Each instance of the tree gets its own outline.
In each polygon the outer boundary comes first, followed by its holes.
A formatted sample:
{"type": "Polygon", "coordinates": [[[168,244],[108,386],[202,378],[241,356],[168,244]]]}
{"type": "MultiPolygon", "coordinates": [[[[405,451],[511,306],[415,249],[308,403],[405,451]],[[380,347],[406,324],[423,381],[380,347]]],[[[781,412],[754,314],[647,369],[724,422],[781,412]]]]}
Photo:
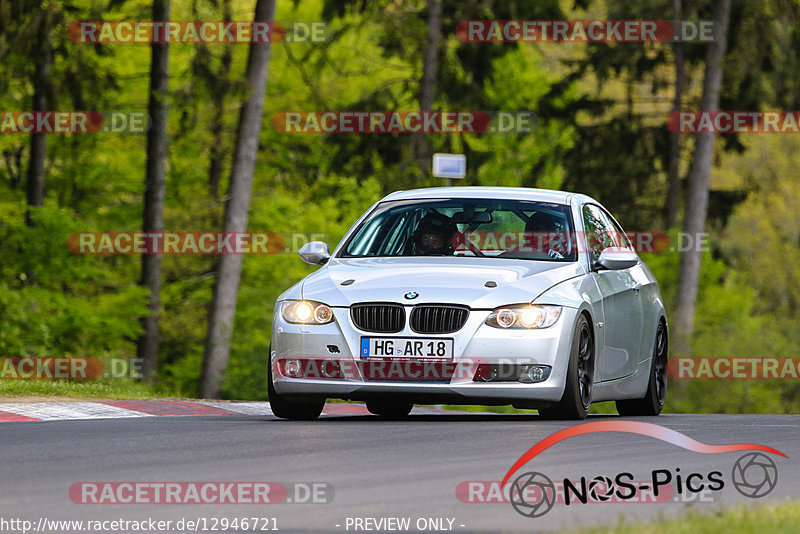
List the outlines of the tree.
{"type": "MultiPolygon", "coordinates": [[[[453,110],[491,110],[508,109],[505,102],[497,102],[485,92],[486,85],[493,82],[495,61],[520,47],[514,44],[473,42],[453,44],[459,23],[466,20],[509,20],[523,18],[543,20],[562,20],[567,16],[558,2],[530,0],[471,2],[441,1],[441,7],[432,1],[382,0],[367,2],[360,0],[324,0],[322,17],[325,21],[358,13],[369,23],[382,50],[381,57],[385,60],[408,62],[411,66],[392,81],[375,87],[372,92],[358,94],[358,99],[347,106],[346,110],[402,110],[420,106],[435,94],[438,108],[453,110]],[[437,37],[438,45],[432,48],[432,35],[437,37]]],[[[340,173],[358,176],[381,175],[384,192],[440,184],[440,179],[431,178],[428,156],[419,156],[420,151],[429,155],[431,148],[438,151],[463,150],[470,162],[469,169],[476,169],[495,156],[491,152],[472,151],[463,138],[474,134],[429,135],[419,134],[406,136],[388,135],[333,136],[325,141],[335,151],[329,163],[340,173]],[[427,144],[427,152],[419,147],[427,144]]],[[[471,183],[477,178],[469,171],[465,183],[471,183]]],[[[559,100],[563,95],[554,90],[553,100],[559,100]]],[[[321,46],[319,54],[327,54],[321,46]]]]}
{"type": "MultiPolygon", "coordinates": [[[[225,209],[224,232],[246,232],[255,164],[258,148],[264,98],[270,58],[270,43],[251,42],[246,72],[246,83],[249,93],[241,110],[225,209]]],[[[202,373],[199,392],[202,398],[215,398],[219,396],[220,385],[229,356],[243,257],[239,254],[225,254],[220,257],[217,269],[204,352],[202,373]]],[[[257,0],[254,21],[272,21],[274,17],[275,0],[257,0]]]]}
{"type": "MultiPolygon", "coordinates": [[[[36,36],[38,47],[35,62],[35,71],[32,79],[34,88],[32,107],[35,112],[48,110],[52,100],[51,68],[53,55],[51,30],[53,18],[52,8],[46,7],[37,13],[35,18],[38,19],[38,29],[36,36]]],[[[30,139],[30,157],[27,172],[26,196],[28,207],[41,207],[44,202],[46,173],[45,168],[47,149],[47,133],[43,132],[38,133],[33,132],[30,139]]],[[[26,213],[26,221],[29,226],[33,224],[30,209],[26,213]]]]}
{"type": "MultiPolygon", "coordinates": [[[[147,135],[147,153],[143,219],[143,233],[159,233],[163,231],[163,214],[164,206],[167,139],[168,91],[169,73],[168,69],[169,49],[168,39],[163,42],[153,42],[151,46],[151,56],[149,108],[151,123],[147,135]]],[[[137,357],[142,360],[142,372],[145,377],[151,377],[156,370],[158,357],[160,300],[161,292],[161,254],[143,254],[142,259],[142,268],[140,284],[150,290],[148,301],[148,314],[140,320],[144,330],[137,343],[137,357]]],[[[168,21],[170,16],[170,0],[154,0],[152,13],[154,21],[168,21]]]]}
{"type": "MultiPolygon", "coordinates": [[[[680,166],[681,134],[673,131],[670,136],[670,148],[667,174],[667,196],[665,208],[666,214],[666,227],[671,228],[676,224],[678,213],[681,184],[680,179],[680,166]]],[[[682,108],[684,77],[684,45],[679,39],[673,44],[675,73],[673,111],[678,112],[682,108]]],[[[674,20],[678,21],[682,19],[682,0],[673,0],[674,10],[674,20]]]]}
{"type": "MultiPolygon", "coordinates": [[[[709,182],[715,137],[714,133],[701,133],[697,135],[693,161],[689,177],[689,190],[686,205],[686,214],[683,229],[689,236],[696,236],[705,231],[709,194],[709,182]]],[[[713,15],[715,38],[709,45],[707,51],[703,90],[700,112],[712,112],[718,110],[723,74],[723,60],[725,55],[731,4],[730,0],[717,0],[714,6],[713,15]]],[[[681,255],[676,314],[676,323],[679,343],[689,341],[694,328],[694,318],[698,289],[701,258],[701,252],[694,247],[681,255]]]]}
{"type": "MultiPolygon", "coordinates": [[[[224,137],[224,107],[226,98],[234,87],[229,78],[233,55],[233,43],[227,42],[222,45],[222,51],[217,69],[212,69],[213,54],[205,42],[200,42],[196,44],[197,52],[192,61],[192,74],[203,83],[209,94],[213,111],[212,122],[210,129],[211,137],[210,153],[208,175],[208,187],[210,196],[216,200],[219,196],[218,191],[223,171],[223,162],[228,152],[224,137]]],[[[222,21],[229,21],[233,19],[231,8],[231,0],[222,0],[222,21]]],[[[196,20],[201,20],[197,11],[197,6],[193,3],[192,11],[196,20]]]]}
{"type": "MultiPolygon", "coordinates": [[[[419,105],[421,111],[432,111],[435,100],[439,46],[441,27],[442,5],[441,0],[429,0],[427,5],[428,17],[427,28],[428,28],[426,48],[424,54],[422,77],[420,82],[419,105]]],[[[424,135],[417,135],[412,138],[414,156],[422,173],[426,175],[430,164],[431,152],[431,145],[424,135]]]]}

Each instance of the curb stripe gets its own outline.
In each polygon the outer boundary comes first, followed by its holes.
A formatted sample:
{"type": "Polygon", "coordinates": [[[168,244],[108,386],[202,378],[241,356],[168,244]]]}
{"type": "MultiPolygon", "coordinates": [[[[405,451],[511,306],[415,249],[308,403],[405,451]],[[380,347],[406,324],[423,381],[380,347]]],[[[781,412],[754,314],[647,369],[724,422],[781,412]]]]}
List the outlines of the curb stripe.
{"type": "Polygon", "coordinates": [[[37,420],[61,420],[84,419],[115,418],[137,417],[142,415],[131,411],[97,402],[77,401],[75,402],[41,402],[0,404],[0,408],[4,411],[37,420]]]}
{"type": "MultiPolygon", "coordinates": [[[[275,417],[268,402],[219,402],[203,400],[194,401],[164,400],[109,400],[107,401],[77,401],[0,403],[0,422],[25,421],[45,421],[129,418],[161,416],[254,416],[275,417]]],[[[322,415],[326,417],[367,416],[371,415],[364,404],[340,403],[330,403],[325,405],[322,415]]],[[[440,407],[415,407],[411,415],[441,415],[466,414],[467,412],[445,410],[440,407]]]]}
{"type": "Polygon", "coordinates": [[[4,411],[0,411],[0,422],[11,421],[38,421],[39,419],[18,414],[4,411]]]}
{"type": "Polygon", "coordinates": [[[131,401],[100,401],[103,404],[150,415],[161,416],[207,415],[233,415],[238,413],[213,406],[193,402],[177,401],[141,400],[133,400],[131,401]]]}
{"type": "Polygon", "coordinates": [[[241,415],[250,415],[273,416],[270,404],[267,402],[259,402],[255,401],[249,402],[226,402],[224,403],[208,401],[198,401],[198,404],[221,408],[235,413],[241,415]]]}

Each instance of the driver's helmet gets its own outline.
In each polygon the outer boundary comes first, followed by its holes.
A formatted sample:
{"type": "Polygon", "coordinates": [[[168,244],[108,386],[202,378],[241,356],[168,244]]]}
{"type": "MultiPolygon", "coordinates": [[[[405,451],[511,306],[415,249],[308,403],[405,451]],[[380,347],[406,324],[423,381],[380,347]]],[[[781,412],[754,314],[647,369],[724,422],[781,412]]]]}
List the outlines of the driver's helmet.
{"type": "Polygon", "coordinates": [[[525,230],[527,237],[528,245],[541,252],[546,253],[552,248],[556,248],[559,252],[563,252],[565,236],[562,233],[560,227],[560,219],[556,216],[541,211],[532,214],[526,223],[525,230]]]}
{"type": "Polygon", "coordinates": [[[457,229],[451,218],[437,212],[433,212],[425,215],[418,224],[413,236],[414,247],[417,253],[427,255],[451,255],[453,252],[452,239],[457,229]]]}

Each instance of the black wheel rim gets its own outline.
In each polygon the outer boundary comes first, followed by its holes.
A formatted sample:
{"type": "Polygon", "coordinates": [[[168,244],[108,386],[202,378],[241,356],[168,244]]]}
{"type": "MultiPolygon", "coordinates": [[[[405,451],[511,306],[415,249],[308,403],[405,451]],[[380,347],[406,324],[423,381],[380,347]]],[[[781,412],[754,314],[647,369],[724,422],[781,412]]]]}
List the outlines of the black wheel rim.
{"type": "Polygon", "coordinates": [[[660,405],[664,405],[666,396],[668,376],[667,375],[667,365],[668,349],[666,332],[663,325],[659,325],[657,332],[654,353],[654,363],[653,368],[656,393],[656,397],[660,405]]]}
{"type": "Polygon", "coordinates": [[[590,330],[587,324],[583,323],[580,329],[579,335],[577,367],[579,392],[582,405],[586,408],[590,405],[593,381],[593,342],[590,330]]]}

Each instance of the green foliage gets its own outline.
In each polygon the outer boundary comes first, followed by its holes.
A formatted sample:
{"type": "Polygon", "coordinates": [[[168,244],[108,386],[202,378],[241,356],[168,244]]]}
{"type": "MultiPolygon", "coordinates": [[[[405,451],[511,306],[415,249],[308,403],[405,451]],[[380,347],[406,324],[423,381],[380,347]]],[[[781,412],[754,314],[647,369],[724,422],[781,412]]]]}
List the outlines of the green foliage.
{"type": "Polygon", "coordinates": [[[780,534],[791,534],[795,532],[800,521],[800,503],[793,500],[785,500],[780,502],[755,506],[742,504],[733,508],[715,508],[713,512],[691,510],[684,516],[676,518],[664,518],[651,522],[638,522],[622,519],[617,525],[605,527],[581,528],[580,532],[590,534],[624,534],[632,531],[643,534],[715,534],[719,532],[736,532],[740,534],[758,534],[765,532],[780,534]]]}
{"type": "MultiPolygon", "coordinates": [[[[465,146],[483,159],[474,182],[483,185],[538,187],[552,189],[560,189],[563,179],[561,160],[568,149],[572,147],[574,128],[561,120],[545,120],[538,117],[532,126],[532,133],[482,134],[466,136],[465,146]]],[[[497,104],[498,109],[513,111],[534,110],[538,108],[539,102],[552,88],[553,78],[544,67],[542,55],[534,48],[519,47],[494,61],[495,78],[488,82],[485,91],[488,99],[497,104]]]]}
{"type": "MultiPolygon", "coordinates": [[[[696,314],[696,325],[689,353],[682,354],[672,347],[670,357],[738,358],[749,357],[788,357],[796,355],[776,324],[774,314],[757,312],[758,292],[753,288],[744,274],[707,252],[703,254],[696,314]]],[[[797,410],[797,404],[785,401],[797,388],[791,384],[765,380],[718,380],[708,379],[674,380],[670,382],[666,411],[676,413],[696,412],[737,413],[790,413],[797,410]],[[785,392],[776,396],[776,391],[785,392]]],[[[676,252],[666,252],[661,254],[643,255],[644,259],[660,282],[670,321],[669,311],[675,307],[680,255],[676,252]]],[[[671,232],[671,242],[675,242],[676,234],[671,232]]]]}
{"type": "Polygon", "coordinates": [[[113,259],[90,256],[76,256],[67,249],[67,237],[80,228],[68,210],[49,206],[36,210],[33,215],[34,227],[25,226],[23,212],[18,203],[0,204],[0,242],[4,243],[4,255],[0,270],[0,354],[7,356],[131,356],[134,341],[141,331],[137,317],[145,311],[143,290],[129,281],[124,272],[113,268],[113,259]]]}

